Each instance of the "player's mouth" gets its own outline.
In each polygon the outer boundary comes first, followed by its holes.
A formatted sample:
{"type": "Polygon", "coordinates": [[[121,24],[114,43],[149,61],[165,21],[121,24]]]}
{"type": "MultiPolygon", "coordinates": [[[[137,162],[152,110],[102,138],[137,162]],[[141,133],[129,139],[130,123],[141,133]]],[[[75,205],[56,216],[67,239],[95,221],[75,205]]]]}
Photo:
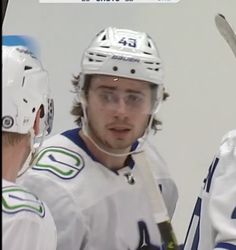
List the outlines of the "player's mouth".
{"type": "Polygon", "coordinates": [[[114,136],[118,137],[122,137],[127,136],[127,135],[131,130],[131,128],[123,127],[110,127],[109,130],[114,136]]]}

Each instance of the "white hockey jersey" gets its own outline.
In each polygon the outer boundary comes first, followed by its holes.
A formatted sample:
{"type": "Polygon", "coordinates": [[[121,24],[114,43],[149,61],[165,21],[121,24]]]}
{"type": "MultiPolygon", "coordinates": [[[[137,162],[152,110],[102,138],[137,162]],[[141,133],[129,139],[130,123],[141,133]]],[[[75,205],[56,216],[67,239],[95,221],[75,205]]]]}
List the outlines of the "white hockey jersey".
{"type": "Polygon", "coordinates": [[[32,193],[21,187],[16,185],[15,183],[9,182],[3,179],[2,182],[2,250],[55,250],[57,242],[56,227],[51,215],[46,205],[42,202],[34,195],[32,193]]]}
{"type": "MultiPolygon", "coordinates": [[[[79,136],[79,129],[74,129],[52,137],[46,140],[34,166],[21,177],[21,183],[30,188],[42,199],[47,203],[53,215],[57,227],[58,235],[58,246],[57,250],[136,250],[140,249],[161,250],[161,242],[158,229],[154,222],[149,202],[141,181],[136,174],[135,164],[131,157],[126,167],[118,171],[111,171],[98,162],[88,149],[83,141],[79,136]]],[[[155,169],[158,178],[157,182],[163,193],[165,199],[168,203],[168,212],[173,213],[176,204],[177,196],[177,190],[174,183],[165,169],[163,169],[162,162],[154,162],[153,152],[150,150],[152,164],[156,164],[155,169]]]]}
{"type": "Polygon", "coordinates": [[[236,250],[236,130],[233,130],[226,135],[223,139],[219,151],[216,155],[209,169],[207,178],[204,180],[202,189],[197,201],[195,207],[184,245],[184,250],[236,250]]]}

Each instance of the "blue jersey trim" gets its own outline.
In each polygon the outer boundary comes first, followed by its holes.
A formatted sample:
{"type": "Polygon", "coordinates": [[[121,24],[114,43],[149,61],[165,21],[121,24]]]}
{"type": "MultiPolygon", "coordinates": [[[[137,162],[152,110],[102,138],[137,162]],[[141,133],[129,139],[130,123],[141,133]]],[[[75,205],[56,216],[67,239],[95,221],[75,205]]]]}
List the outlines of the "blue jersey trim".
{"type": "Polygon", "coordinates": [[[236,219],[236,206],[232,213],[231,217],[232,219],[236,219]]]}
{"type": "Polygon", "coordinates": [[[93,160],[98,162],[98,160],[96,158],[88,148],[85,143],[83,139],[81,138],[79,134],[80,128],[76,128],[74,129],[68,130],[62,133],[61,135],[65,136],[67,138],[77,145],[79,147],[83,149],[93,160]]]}
{"type": "Polygon", "coordinates": [[[206,192],[208,192],[209,194],[210,189],[213,176],[219,161],[219,158],[215,158],[215,159],[212,163],[209,169],[209,171],[206,182],[206,192]]]}
{"type": "Polygon", "coordinates": [[[220,242],[222,243],[218,243],[215,248],[222,248],[228,250],[236,250],[236,245],[235,245],[228,243],[220,242]]]}
{"type": "MultiPolygon", "coordinates": [[[[194,216],[196,216],[200,217],[201,211],[201,206],[202,202],[200,197],[199,196],[196,202],[195,206],[191,219],[188,229],[186,237],[183,245],[183,249],[185,249],[185,246],[187,242],[191,227],[193,222],[194,216]]],[[[192,244],[191,249],[192,250],[198,249],[199,239],[200,231],[199,233],[200,225],[200,221],[199,219],[198,223],[193,240],[192,244]]]]}

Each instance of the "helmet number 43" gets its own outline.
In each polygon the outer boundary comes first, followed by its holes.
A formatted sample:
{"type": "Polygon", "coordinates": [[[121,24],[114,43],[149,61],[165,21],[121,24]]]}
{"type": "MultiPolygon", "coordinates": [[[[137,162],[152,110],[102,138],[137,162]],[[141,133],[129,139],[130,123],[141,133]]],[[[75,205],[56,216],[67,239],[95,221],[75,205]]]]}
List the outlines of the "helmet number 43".
{"type": "Polygon", "coordinates": [[[122,37],[119,41],[118,43],[122,44],[123,46],[127,46],[135,48],[136,46],[136,39],[132,38],[122,37]]]}

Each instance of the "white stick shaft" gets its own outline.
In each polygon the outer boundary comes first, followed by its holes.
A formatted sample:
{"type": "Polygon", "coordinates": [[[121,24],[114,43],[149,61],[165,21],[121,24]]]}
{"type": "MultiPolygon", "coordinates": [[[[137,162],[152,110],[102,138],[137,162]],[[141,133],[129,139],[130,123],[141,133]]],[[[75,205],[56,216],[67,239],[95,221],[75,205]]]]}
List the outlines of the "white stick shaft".
{"type": "Polygon", "coordinates": [[[137,164],[136,169],[144,183],[146,191],[149,197],[151,203],[151,207],[153,211],[154,218],[159,230],[166,250],[179,250],[178,244],[172,227],[164,200],[160,190],[155,181],[151,168],[147,159],[146,158],[145,152],[144,152],[133,155],[133,156],[137,164]]]}
{"type": "Polygon", "coordinates": [[[146,157],[144,152],[142,152],[134,155],[135,161],[138,162],[137,167],[145,186],[145,188],[149,197],[155,220],[156,224],[169,220],[169,218],[167,210],[161,193],[155,181],[153,176],[149,165],[146,159],[145,160],[146,157]]]}

